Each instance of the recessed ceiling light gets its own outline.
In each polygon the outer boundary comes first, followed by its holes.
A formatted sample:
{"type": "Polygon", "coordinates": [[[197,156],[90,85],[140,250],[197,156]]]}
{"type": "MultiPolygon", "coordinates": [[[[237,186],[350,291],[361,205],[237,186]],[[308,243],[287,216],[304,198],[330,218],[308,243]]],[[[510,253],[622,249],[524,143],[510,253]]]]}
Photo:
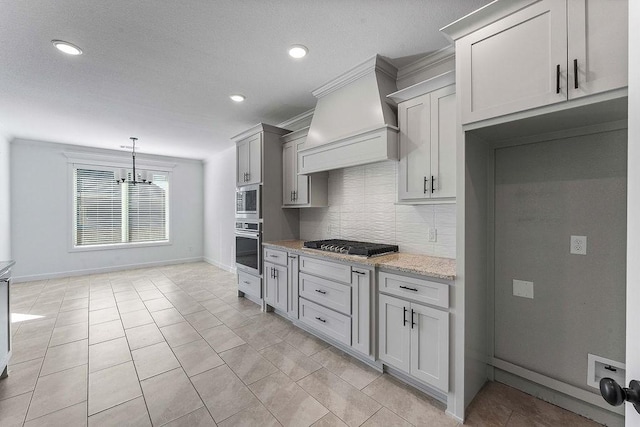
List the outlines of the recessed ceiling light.
{"type": "Polygon", "coordinates": [[[245,96],[240,94],[232,94],[234,95],[230,95],[230,99],[236,102],[241,102],[245,100],[245,96]]]}
{"type": "Polygon", "coordinates": [[[308,51],[308,50],[305,46],[301,45],[293,45],[289,48],[288,52],[290,56],[297,59],[302,58],[307,55],[308,51]]]}
{"type": "Polygon", "coordinates": [[[60,40],[52,40],[53,45],[59,50],[67,54],[72,55],[80,55],[82,54],[82,50],[78,47],[68,42],[67,42],[60,40]]]}

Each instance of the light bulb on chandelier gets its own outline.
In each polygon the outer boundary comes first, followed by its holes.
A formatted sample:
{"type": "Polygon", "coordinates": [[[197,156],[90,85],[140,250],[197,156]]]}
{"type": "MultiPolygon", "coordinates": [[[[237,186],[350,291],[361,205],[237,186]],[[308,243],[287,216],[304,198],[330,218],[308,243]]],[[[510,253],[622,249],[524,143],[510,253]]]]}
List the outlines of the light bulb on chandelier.
{"type": "Polygon", "coordinates": [[[139,173],[136,172],[135,155],[135,144],[138,139],[139,138],[133,137],[128,138],[132,141],[132,180],[128,180],[128,171],[125,169],[121,169],[114,173],[116,180],[118,184],[122,183],[126,183],[135,185],[140,184],[151,184],[151,174],[147,171],[142,171],[139,173]]]}

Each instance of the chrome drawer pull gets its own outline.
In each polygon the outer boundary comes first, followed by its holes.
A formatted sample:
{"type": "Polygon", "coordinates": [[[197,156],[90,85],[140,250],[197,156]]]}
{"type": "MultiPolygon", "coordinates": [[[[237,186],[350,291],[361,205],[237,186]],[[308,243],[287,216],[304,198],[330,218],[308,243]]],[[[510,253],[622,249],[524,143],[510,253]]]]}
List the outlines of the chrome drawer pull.
{"type": "Polygon", "coordinates": [[[314,290],[317,292],[323,294],[323,295],[327,293],[327,292],[322,290],[316,289],[314,290]]]}
{"type": "Polygon", "coordinates": [[[398,286],[402,289],[404,289],[417,292],[418,290],[419,289],[407,287],[402,285],[398,286]]]}
{"type": "Polygon", "coordinates": [[[324,323],[326,323],[326,320],[319,317],[316,317],[314,318],[324,323]]]}

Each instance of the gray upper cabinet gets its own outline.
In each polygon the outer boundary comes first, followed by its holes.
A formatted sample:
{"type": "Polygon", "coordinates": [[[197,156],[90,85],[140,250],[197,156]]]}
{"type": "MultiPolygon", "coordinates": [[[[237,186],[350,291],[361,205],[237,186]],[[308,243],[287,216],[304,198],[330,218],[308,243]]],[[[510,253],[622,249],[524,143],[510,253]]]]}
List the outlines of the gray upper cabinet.
{"type": "MultiPolygon", "coordinates": [[[[622,0],[541,0],[515,11],[508,9],[516,6],[507,2],[496,3],[493,8],[504,16],[492,23],[479,27],[456,41],[456,59],[459,72],[458,90],[461,100],[463,124],[552,104],[587,95],[627,86],[627,36],[627,15],[628,1],[622,0]]],[[[449,35],[456,32],[456,28],[444,28],[449,35]]]]}
{"type": "Polygon", "coordinates": [[[398,201],[403,202],[422,202],[434,199],[454,199],[456,195],[456,116],[455,85],[450,85],[408,100],[398,103],[398,113],[400,133],[400,160],[398,172],[398,201]]]}
{"type": "Polygon", "coordinates": [[[291,133],[281,137],[283,144],[283,207],[320,207],[327,206],[328,202],[327,187],[328,177],[328,173],[318,173],[310,175],[303,175],[299,174],[298,158],[298,152],[304,148],[309,127],[291,133]]]}
{"type": "Polygon", "coordinates": [[[239,187],[245,185],[262,183],[262,170],[261,166],[262,152],[262,133],[258,133],[241,140],[236,143],[236,159],[237,163],[236,168],[236,185],[239,187]]]}

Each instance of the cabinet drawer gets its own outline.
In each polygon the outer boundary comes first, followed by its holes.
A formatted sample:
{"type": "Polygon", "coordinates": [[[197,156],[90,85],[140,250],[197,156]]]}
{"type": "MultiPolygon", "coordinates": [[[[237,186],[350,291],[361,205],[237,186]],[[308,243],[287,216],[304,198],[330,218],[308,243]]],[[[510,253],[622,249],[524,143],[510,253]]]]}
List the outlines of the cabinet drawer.
{"type": "Polygon", "coordinates": [[[299,295],[307,299],[338,311],[347,315],[351,315],[351,286],[330,281],[325,279],[316,277],[301,273],[299,276],[299,295]]]}
{"type": "Polygon", "coordinates": [[[253,296],[257,298],[261,298],[261,281],[260,277],[253,276],[240,272],[238,274],[238,289],[246,294],[253,296]]]}
{"type": "Polygon", "coordinates": [[[264,261],[285,266],[287,265],[287,252],[282,251],[269,248],[264,248],[264,261]]]}
{"type": "Polygon", "coordinates": [[[431,305],[445,308],[449,308],[449,285],[390,273],[379,272],[379,291],[388,294],[395,295],[431,305]]]}
{"type": "Polygon", "coordinates": [[[311,274],[316,276],[345,283],[351,283],[351,268],[350,266],[323,260],[309,258],[305,256],[300,256],[300,272],[311,274]]]}
{"type": "Polygon", "coordinates": [[[347,345],[351,345],[351,319],[350,317],[321,306],[303,298],[300,298],[299,315],[302,322],[332,338],[347,345]]]}

